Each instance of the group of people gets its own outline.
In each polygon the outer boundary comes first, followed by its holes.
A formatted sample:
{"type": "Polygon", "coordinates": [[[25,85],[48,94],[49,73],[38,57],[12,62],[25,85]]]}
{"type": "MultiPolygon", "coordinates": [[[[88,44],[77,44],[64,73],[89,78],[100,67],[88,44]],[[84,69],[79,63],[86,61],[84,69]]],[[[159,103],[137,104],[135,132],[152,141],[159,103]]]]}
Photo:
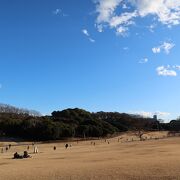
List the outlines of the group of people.
{"type": "MultiPolygon", "coordinates": [[[[14,159],[20,159],[27,158],[31,158],[31,157],[28,153],[28,152],[30,148],[29,144],[27,147],[27,151],[26,152],[25,150],[23,155],[20,155],[20,154],[16,152],[15,154],[14,152],[14,159]]],[[[36,154],[39,152],[37,145],[36,147],[34,142],[33,144],[32,142],[33,149],[33,153],[36,154]]]]}
{"type": "MultiPolygon", "coordinates": [[[[72,145],[71,144],[67,144],[66,142],[65,147],[66,150],[68,147],[72,147],[72,145]]],[[[55,145],[53,148],[53,150],[56,150],[57,149],[55,145]]]]}
{"type": "Polygon", "coordinates": [[[30,158],[32,157],[28,154],[27,150],[26,152],[25,150],[23,155],[21,155],[17,153],[18,152],[14,153],[14,159],[21,159],[26,158],[30,158]]]}
{"type": "MultiPolygon", "coordinates": [[[[27,147],[27,151],[26,152],[25,150],[23,155],[21,155],[17,152],[15,152],[13,158],[16,159],[30,158],[31,157],[28,153],[28,152],[30,148],[29,144],[27,147]]],[[[12,146],[10,143],[9,145],[5,145],[7,146],[1,148],[1,153],[7,152],[10,148],[11,150],[11,146],[12,146]]],[[[35,146],[35,143],[32,143],[33,148],[33,152],[36,153],[40,152],[39,151],[37,146],[35,146]]]]}
{"type": "Polygon", "coordinates": [[[3,146],[1,149],[1,153],[4,153],[4,150],[6,152],[10,149],[12,145],[11,144],[7,145],[4,149],[3,146]]]}

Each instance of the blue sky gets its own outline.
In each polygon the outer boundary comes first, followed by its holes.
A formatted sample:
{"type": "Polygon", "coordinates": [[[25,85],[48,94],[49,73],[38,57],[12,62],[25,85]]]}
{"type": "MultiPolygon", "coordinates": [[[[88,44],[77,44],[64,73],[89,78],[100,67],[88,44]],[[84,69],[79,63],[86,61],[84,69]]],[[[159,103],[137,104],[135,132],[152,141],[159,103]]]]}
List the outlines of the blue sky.
{"type": "Polygon", "coordinates": [[[179,0],[154,0],[150,1],[144,0],[50,0],[15,0],[1,0],[0,5],[0,102],[31,109],[37,110],[44,114],[48,114],[55,110],[77,107],[92,111],[114,111],[132,113],[137,113],[150,116],[157,112],[160,118],[169,119],[175,118],[180,115],[180,61],[180,4],[179,0]]]}

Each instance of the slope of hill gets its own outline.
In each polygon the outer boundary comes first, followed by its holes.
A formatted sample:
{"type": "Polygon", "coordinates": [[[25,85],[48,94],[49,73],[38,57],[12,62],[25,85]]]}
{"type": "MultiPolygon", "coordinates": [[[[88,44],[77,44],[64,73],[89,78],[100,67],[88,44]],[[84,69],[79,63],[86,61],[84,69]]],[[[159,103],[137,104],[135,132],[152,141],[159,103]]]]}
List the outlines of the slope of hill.
{"type": "Polygon", "coordinates": [[[71,109],[66,109],[62,111],[54,111],[51,116],[33,116],[29,113],[25,113],[26,111],[20,111],[19,109],[15,109],[9,110],[9,105],[3,113],[0,113],[0,135],[7,136],[22,138],[32,140],[56,140],[64,138],[75,137],[81,138],[96,137],[103,137],[116,134],[130,130],[149,130],[147,131],[156,130],[160,130],[160,125],[158,121],[154,121],[150,118],[145,118],[137,116],[133,116],[128,114],[123,113],[111,112],[104,112],[92,113],[79,108],[71,109]]]}

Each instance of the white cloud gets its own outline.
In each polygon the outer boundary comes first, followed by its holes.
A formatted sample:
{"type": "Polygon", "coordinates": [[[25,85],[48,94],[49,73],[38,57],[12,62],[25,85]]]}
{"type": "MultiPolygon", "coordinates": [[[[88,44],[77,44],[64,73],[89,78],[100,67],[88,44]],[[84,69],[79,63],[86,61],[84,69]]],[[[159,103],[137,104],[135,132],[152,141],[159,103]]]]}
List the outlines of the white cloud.
{"type": "Polygon", "coordinates": [[[168,112],[163,112],[157,111],[155,114],[159,116],[169,116],[172,115],[168,112]]]}
{"type": "Polygon", "coordinates": [[[89,38],[89,41],[93,43],[95,42],[95,40],[91,38],[89,38]]]}
{"type": "MultiPolygon", "coordinates": [[[[112,29],[115,29],[117,34],[118,29],[120,28],[127,31],[129,26],[135,24],[136,18],[140,17],[143,18],[148,16],[151,15],[153,19],[157,21],[170,27],[174,25],[179,25],[180,23],[180,0],[126,0],[128,1],[120,0],[93,0],[96,4],[97,19],[96,20],[96,26],[99,32],[102,32],[104,28],[108,27],[112,29]],[[122,12],[116,11],[118,8],[118,10],[122,9],[122,12]]],[[[154,28],[155,27],[151,25],[149,30],[153,31],[154,28]]],[[[125,33],[120,33],[121,36],[125,33]]]]}
{"type": "Polygon", "coordinates": [[[156,70],[158,75],[161,76],[177,76],[177,72],[175,70],[174,71],[172,67],[168,65],[169,66],[161,66],[157,67],[157,69],[156,70]]]}
{"type": "Polygon", "coordinates": [[[127,32],[128,28],[126,27],[121,26],[116,29],[116,34],[119,35],[123,36],[127,36],[127,32]]]}
{"type": "Polygon", "coordinates": [[[170,115],[170,113],[168,112],[163,112],[159,111],[153,112],[141,111],[137,111],[133,113],[139,115],[140,115],[144,117],[154,117],[152,116],[156,115],[161,118],[164,117],[166,117],[170,115]]]}
{"type": "Polygon", "coordinates": [[[58,8],[54,10],[53,13],[55,15],[61,14],[62,12],[62,10],[58,8]]]}
{"type": "Polygon", "coordinates": [[[139,61],[140,64],[144,64],[148,62],[149,61],[147,57],[144,58],[139,61]]]}
{"type": "Polygon", "coordinates": [[[103,32],[103,26],[100,24],[95,24],[96,29],[97,27],[98,32],[101,32],[99,33],[103,32]]]}
{"type": "Polygon", "coordinates": [[[124,52],[125,51],[128,51],[129,49],[129,47],[123,47],[124,52]]]}
{"type": "Polygon", "coordinates": [[[173,68],[175,69],[180,70],[180,65],[174,65],[173,68]]]}
{"type": "Polygon", "coordinates": [[[167,54],[169,54],[171,49],[175,46],[175,44],[167,42],[164,42],[164,43],[156,47],[153,47],[152,49],[153,53],[156,53],[154,54],[159,53],[162,51],[163,51],[167,54]]]}
{"type": "Polygon", "coordinates": [[[110,22],[109,22],[111,27],[115,27],[116,28],[121,25],[125,26],[129,25],[134,24],[134,21],[132,21],[133,18],[137,16],[137,12],[135,11],[130,13],[128,12],[123,13],[119,16],[116,16],[112,17],[110,22]]]}
{"type": "Polygon", "coordinates": [[[128,30],[127,26],[128,26],[135,23],[131,20],[136,16],[136,12],[126,12],[119,15],[116,15],[115,11],[118,6],[121,5],[123,9],[124,7],[125,9],[125,4],[122,5],[121,2],[124,0],[97,0],[96,3],[96,11],[98,14],[96,21],[96,26],[99,32],[103,32],[104,27],[108,26],[111,28],[115,28],[116,30],[116,34],[124,36],[126,31],[128,30]]]}
{"type": "Polygon", "coordinates": [[[106,24],[111,28],[115,28],[116,30],[116,34],[124,36],[128,30],[128,26],[135,23],[132,20],[133,18],[137,16],[136,11],[132,12],[126,12],[119,15],[116,15],[115,12],[116,8],[120,5],[124,8],[126,7],[126,4],[121,4],[122,0],[98,0],[97,3],[96,11],[98,12],[97,23],[98,31],[101,32],[102,32],[105,25],[106,24]]]}
{"type": "Polygon", "coordinates": [[[161,48],[159,47],[153,47],[152,49],[153,53],[156,53],[154,54],[159,53],[161,52],[161,48]]]}
{"type": "Polygon", "coordinates": [[[156,24],[152,24],[146,28],[150,29],[148,30],[153,33],[156,26],[156,24]]]}
{"type": "Polygon", "coordinates": [[[86,36],[87,36],[89,41],[93,43],[96,41],[92,38],[91,37],[87,29],[82,29],[82,33],[86,36]]]}
{"type": "Polygon", "coordinates": [[[87,36],[90,36],[87,29],[83,29],[82,32],[84,34],[87,36]]]}
{"type": "Polygon", "coordinates": [[[137,112],[135,112],[135,114],[145,117],[152,117],[153,115],[151,112],[141,111],[137,112]]]}
{"type": "Polygon", "coordinates": [[[126,6],[128,5],[124,3],[123,5],[122,3],[122,9],[130,9],[130,7],[126,6]]]}
{"type": "Polygon", "coordinates": [[[178,0],[129,0],[132,5],[137,8],[138,12],[141,17],[144,17],[148,15],[154,15],[156,18],[157,16],[158,21],[164,24],[170,25],[171,26],[180,24],[180,1],[178,0]]]}
{"type": "Polygon", "coordinates": [[[69,16],[67,14],[63,13],[64,12],[60,9],[58,8],[56,9],[52,12],[52,13],[57,16],[60,15],[64,17],[69,16]]]}
{"type": "Polygon", "coordinates": [[[166,42],[165,41],[161,47],[165,52],[165,53],[169,54],[170,50],[175,46],[175,44],[166,42]]]}
{"type": "Polygon", "coordinates": [[[113,15],[114,15],[114,12],[116,8],[122,1],[123,0],[99,0],[95,1],[95,2],[97,6],[96,7],[96,11],[98,12],[97,23],[107,22],[108,23],[113,15]]]}

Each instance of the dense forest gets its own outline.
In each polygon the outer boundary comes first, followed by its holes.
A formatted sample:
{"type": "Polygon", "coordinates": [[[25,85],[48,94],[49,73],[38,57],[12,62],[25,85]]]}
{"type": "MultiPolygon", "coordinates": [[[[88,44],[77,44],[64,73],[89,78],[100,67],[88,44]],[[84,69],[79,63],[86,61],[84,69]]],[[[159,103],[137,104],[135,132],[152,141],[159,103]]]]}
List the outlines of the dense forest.
{"type": "Polygon", "coordinates": [[[49,116],[37,116],[26,113],[2,112],[0,114],[0,136],[5,136],[22,138],[28,140],[34,140],[38,141],[49,140],[57,140],[66,138],[75,137],[81,138],[98,137],[105,137],[111,135],[117,134],[121,132],[125,132],[129,130],[145,130],[149,131],[158,130],[165,130],[180,131],[180,121],[172,121],[169,123],[162,123],[152,118],[144,118],[140,116],[114,112],[103,112],[91,113],[82,109],[74,108],[76,109],[68,109],[60,111],[55,111],[49,116]]]}

